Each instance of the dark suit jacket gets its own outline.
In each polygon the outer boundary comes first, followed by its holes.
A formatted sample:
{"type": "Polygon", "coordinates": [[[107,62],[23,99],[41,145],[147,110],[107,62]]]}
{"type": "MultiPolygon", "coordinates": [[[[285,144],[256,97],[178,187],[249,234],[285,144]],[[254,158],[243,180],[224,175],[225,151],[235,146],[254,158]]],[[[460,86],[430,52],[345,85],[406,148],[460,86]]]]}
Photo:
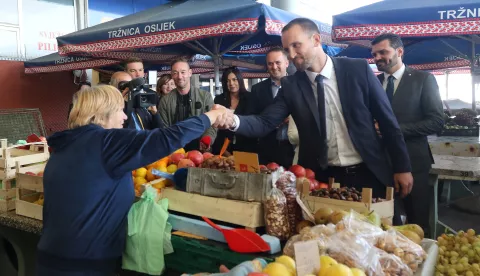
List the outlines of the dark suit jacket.
{"type": "MultiPolygon", "coordinates": [[[[343,113],[352,142],[364,162],[382,183],[388,186],[393,185],[393,173],[411,172],[410,162],[402,133],[389,103],[386,93],[366,61],[362,59],[332,58],[334,66],[343,113]],[[377,118],[380,127],[383,131],[383,143],[376,133],[372,118],[377,118]],[[393,172],[384,149],[385,146],[392,158],[393,172]]],[[[315,170],[319,170],[319,147],[320,135],[319,114],[314,95],[308,77],[305,72],[298,72],[282,79],[282,88],[272,104],[258,116],[240,116],[240,123],[238,133],[258,137],[270,132],[290,114],[291,114],[297,126],[301,143],[298,163],[303,166],[315,170]]]]}
{"type": "MultiPolygon", "coordinates": [[[[274,130],[259,138],[258,140],[257,151],[259,155],[260,163],[264,163],[275,162],[283,166],[291,166],[294,155],[294,148],[287,139],[281,143],[277,140],[277,129],[274,130]]],[[[257,115],[262,113],[266,108],[274,102],[272,87],[272,82],[271,77],[265,80],[252,86],[249,104],[249,114],[253,114],[257,115]]],[[[285,124],[283,127],[287,127],[285,124]]]]}
{"type": "MultiPolygon", "coordinates": [[[[224,142],[225,138],[229,138],[231,142],[227,149],[231,154],[234,151],[251,152],[256,153],[256,139],[246,137],[228,130],[217,130],[217,136],[213,145],[212,146],[212,154],[219,154],[224,142]],[[235,139],[236,143],[234,145],[232,140],[235,139]]],[[[241,93],[238,105],[234,113],[238,115],[249,115],[248,107],[250,103],[249,98],[249,92],[244,92],[246,93],[241,93]]],[[[232,103],[228,102],[226,97],[223,93],[215,97],[214,103],[230,108],[231,104],[232,103]]]]}
{"type": "MultiPolygon", "coordinates": [[[[437,133],[442,129],[444,123],[443,118],[443,108],[438,86],[436,80],[432,74],[423,71],[412,69],[407,66],[393,97],[392,104],[392,108],[402,131],[410,158],[413,173],[414,172],[424,171],[428,172],[434,162],[428,142],[427,136],[437,133]]],[[[378,78],[383,85],[384,80],[384,74],[380,74],[378,78]]]]}

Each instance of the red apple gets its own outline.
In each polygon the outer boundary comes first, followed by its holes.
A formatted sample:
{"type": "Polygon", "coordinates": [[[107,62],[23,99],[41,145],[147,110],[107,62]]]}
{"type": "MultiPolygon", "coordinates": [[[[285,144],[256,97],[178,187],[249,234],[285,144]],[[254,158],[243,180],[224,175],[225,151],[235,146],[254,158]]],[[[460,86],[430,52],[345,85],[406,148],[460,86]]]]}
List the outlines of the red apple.
{"type": "Polygon", "coordinates": [[[45,137],[41,136],[40,135],[39,140],[42,142],[47,142],[47,139],[45,137]]]}
{"type": "Polygon", "coordinates": [[[266,165],[268,166],[266,166],[269,170],[274,171],[275,171],[280,167],[277,163],[273,162],[270,163],[266,165]]]}
{"type": "Polygon", "coordinates": [[[316,190],[320,189],[320,185],[318,181],[314,179],[310,179],[311,183],[312,181],[314,185],[314,190],[316,190]]]}
{"type": "Polygon", "coordinates": [[[305,177],[309,179],[315,179],[315,173],[310,169],[305,169],[305,175],[306,173],[305,177]]]}
{"type": "Polygon", "coordinates": [[[294,165],[290,167],[289,171],[293,173],[297,178],[301,177],[305,177],[306,176],[306,172],[305,170],[302,166],[298,165],[294,165]]]}
{"type": "Polygon", "coordinates": [[[178,164],[180,160],[185,158],[184,154],[180,153],[174,153],[170,155],[169,159],[169,163],[172,164],[178,164]]]}
{"type": "Polygon", "coordinates": [[[196,150],[192,150],[194,151],[189,151],[187,154],[187,158],[191,160],[195,165],[195,166],[199,166],[202,163],[204,159],[203,155],[200,151],[196,150]]]}
{"type": "Polygon", "coordinates": [[[195,165],[193,161],[189,159],[181,159],[178,163],[178,168],[184,168],[191,167],[195,167],[195,165]]]}
{"type": "Polygon", "coordinates": [[[213,154],[209,152],[205,152],[204,154],[203,152],[203,156],[204,160],[208,159],[214,156],[213,154]]]}

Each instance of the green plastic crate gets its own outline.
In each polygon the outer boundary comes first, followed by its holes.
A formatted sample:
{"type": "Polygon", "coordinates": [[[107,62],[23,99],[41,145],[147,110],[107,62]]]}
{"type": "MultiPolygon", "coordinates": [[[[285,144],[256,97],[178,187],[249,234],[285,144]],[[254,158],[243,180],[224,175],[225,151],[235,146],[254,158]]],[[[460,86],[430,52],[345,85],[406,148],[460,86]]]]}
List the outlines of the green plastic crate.
{"type": "Polygon", "coordinates": [[[180,272],[181,273],[188,273],[192,274],[201,272],[218,273],[219,266],[223,264],[229,268],[231,268],[245,261],[252,260],[256,258],[263,258],[268,262],[272,262],[274,256],[266,254],[242,254],[231,251],[226,244],[213,241],[198,240],[189,238],[172,235],[171,240],[175,252],[171,254],[165,255],[165,261],[167,269],[180,272]]]}

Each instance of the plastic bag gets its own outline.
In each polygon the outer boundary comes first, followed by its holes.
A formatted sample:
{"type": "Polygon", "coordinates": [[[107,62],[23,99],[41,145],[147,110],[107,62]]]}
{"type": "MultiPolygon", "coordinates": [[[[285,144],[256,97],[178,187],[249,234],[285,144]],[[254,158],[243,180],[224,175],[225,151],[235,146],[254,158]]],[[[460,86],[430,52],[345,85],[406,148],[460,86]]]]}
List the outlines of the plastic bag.
{"type": "Polygon", "coordinates": [[[379,237],[381,237],[384,233],[383,229],[372,224],[366,220],[363,216],[352,210],[351,210],[349,214],[344,217],[338,224],[337,222],[336,228],[337,232],[345,230],[350,232],[356,236],[363,238],[371,245],[375,245],[379,237]]]}
{"type": "Polygon", "coordinates": [[[393,229],[390,229],[382,234],[378,239],[376,245],[379,249],[383,250],[388,253],[392,254],[400,258],[403,263],[405,264],[414,272],[418,271],[418,266],[422,264],[426,260],[427,254],[421,246],[415,243],[400,233],[393,229]]]}
{"type": "Polygon", "coordinates": [[[352,268],[358,268],[363,270],[368,275],[374,275],[383,276],[382,269],[378,258],[379,256],[376,251],[376,248],[364,239],[347,230],[336,233],[330,237],[327,246],[327,254],[338,262],[352,268]]]}
{"type": "Polygon", "coordinates": [[[125,249],[122,260],[122,268],[128,270],[135,271],[152,275],[161,275],[165,267],[164,258],[164,247],[171,252],[172,246],[168,237],[169,231],[171,227],[167,227],[168,209],[168,199],[163,199],[156,203],[157,192],[155,188],[147,186],[139,201],[132,206],[128,214],[128,232],[125,249]]]}
{"type": "Polygon", "coordinates": [[[319,225],[320,226],[308,227],[303,228],[299,234],[291,237],[287,242],[284,248],[283,253],[293,258],[295,254],[294,253],[294,245],[296,242],[300,242],[313,240],[317,241],[319,252],[320,255],[324,255],[327,249],[327,244],[329,239],[328,236],[334,233],[335,229],[334,225],[331,226],[319,225]]]}
{"type": "Polygon", "coordinates": [[[285,240],[289,238],[290,234],[290,229],[288,220],[287,203],[286,199],[283,193],[278,189],[274,185],[273,187],[267,196],[264,205],[265,225],[267,234],[278,238],[281,240],[285,240]]]}
{"type": "Polygon", "coordinates": [[[288,217],[288,221],[290,229],[290,234],[293,235],[296,231],[296,227],[297,223],[301,221],[303,217],[301,209],[297,202],[297,188],[296,177],[292,172],[286,171],[281,167],[278,171],[280,175],[279,176],[275,183],[277,188],[283,193],[286,199],[288,217]]]}

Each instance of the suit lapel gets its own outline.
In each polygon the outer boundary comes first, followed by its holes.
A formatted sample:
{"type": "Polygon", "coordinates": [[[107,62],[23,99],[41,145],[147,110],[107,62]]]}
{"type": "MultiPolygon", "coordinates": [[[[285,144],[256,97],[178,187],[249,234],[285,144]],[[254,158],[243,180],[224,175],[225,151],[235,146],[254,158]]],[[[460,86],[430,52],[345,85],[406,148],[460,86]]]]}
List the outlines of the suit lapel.
{"type": "Polygon", "coordinates": [[[319,130],[320,128],[319,112],[318,109],[317,102],[314,95],[310,81],[307,75],[304,71],[297,71],[296,73],[298,81],[297,82],[300,89],[307,104],[315,119],[316,124],[318,128],[319,130]]]}
{"type": "Polygon", "coordinates": [[[335,74],[337,82],[339,96],[342,107],[342,111],[345,119],[347,117],[349,108],[348,109],[349,104],[348,93],[348,88],[347,84],[349,79],[348,76],[348,70],[343,70],[342,66],[341,65],[337,60],[336,58],[331,57],[333,63],[334,69],[335,74]]]}

